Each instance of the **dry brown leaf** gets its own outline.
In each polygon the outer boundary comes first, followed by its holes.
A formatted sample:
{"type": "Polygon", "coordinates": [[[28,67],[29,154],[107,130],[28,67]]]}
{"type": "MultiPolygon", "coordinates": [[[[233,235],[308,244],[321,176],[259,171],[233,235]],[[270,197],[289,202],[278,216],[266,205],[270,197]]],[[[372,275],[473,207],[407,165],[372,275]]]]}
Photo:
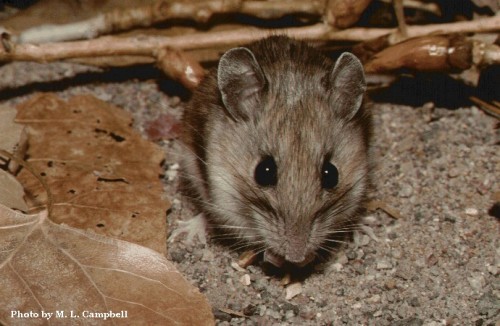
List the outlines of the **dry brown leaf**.
{"type": "Polygon", "coordinates": [[[172,264],[161,255],[150,249],[126,242],[105,237],[51,222],[48,218],[45,210],[35,215],[25,215],[11,210],[0,204],[0,325],[45,325],[49,322],[53,325],[84,324],[101,324],[103,319],[85,318],[90,313],[106,313],[110,312],[126,314],[126,318],[108,318],[118,325],[214,325],[211,310],[205,298],[176,271],[172,264]],[[46,319],[48,313],[53,314],[50,321],[41,318],[43,310],[46,319]],[[56,312],[66,314],[67,318],[57,317],[56,312]],[[72,314],[80,319],[68,317],[72,314]],[[20,314],[27,314],[25,319],[20,314]]]}
{"type": "Polygon", "coordinates": [[[12,175],[0,169],[0,203],[1,203],[10,208],[26,211],[28,210],[28,207],[23,199],[24,191],[22,187],[12,175]]]}
{"type": "MultiPolygon", "coordinates": [[[[12,154],[20,141],[24,126],[14,123],[14,119],[17,112],[14,108],[6,106],[0,106],[0,129],[1,133],[0,142],[0,149],[12,154]]],[[[26,211],[28,208],[23,199],[24,191],[22,187],[12,175],[0,169],[0,202],[11,208],[26,211]]],[[[2,159],[8,162],[8,158],[3,156],[0,151],[0,163],[2,159]]]]}
{"type": "MultiPolygon", "coordinates": [[[[53,94],[39,94],[19,105],[17,121],[27,126],[29,148],[27,152],[28,161],[45,180],[53,195],[54,204],[51,220],[57,223],[65,223],[73,227],[93,230],[97,233],[112,236],[151,248],[163,254],[166,250],[166,212],[169,203],[162,197],[163,187],[159,177],[163,172],[161,165],[165,155],[158,146],[144,139],[131,128],[132,119],[127,112],[90,96],[77,96],[65,102],[53,94]]],[[[22,170],[18,177],[25,189],[30,207],[41,207],[46,204],[46,193],[39,182],[26,170],[22,170]]]]}
{"type": "MultiPolygon", "coordinates": [[[[24,127],[20,124],[13,122],[17,112],[15,108],[1,105],[0,108],[0,129],[1,133],[0,142],[0,149],[12,153],[21,139],[21,135],[24,127]]],[[[0,159],[2,156],[0,153],[0,159]]]]}

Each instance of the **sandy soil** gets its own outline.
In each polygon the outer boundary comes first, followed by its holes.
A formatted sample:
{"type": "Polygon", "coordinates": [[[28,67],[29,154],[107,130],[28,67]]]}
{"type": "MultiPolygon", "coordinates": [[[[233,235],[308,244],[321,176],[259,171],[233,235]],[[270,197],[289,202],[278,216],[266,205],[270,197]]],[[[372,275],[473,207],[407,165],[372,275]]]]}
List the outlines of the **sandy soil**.
{"type": "MultiPolygon", "coordinates": [[[[375,146],[379,167],[375,182],[377,189],[373,196],[391,206],[402,215],[398,220],[381,211],[370,213],[363,222],[372,229],[375,237],[362,233],[357,234],[356,240],[341,250],[332,260],[317,267],[309,277],[288,289],[298,289],[299,294],[289,300],[285,297],[287,290],[281,283],[281,278],[265,274],[258,263],[240,271],[230,265],[238,259],[238,253],[210,241],[207,246],[185,244],[182,240],[169,245],[169,257],[183,274],[209,298],[219,325],[500,325],[500,265],[499,220],[488,213],[494,202],[493,193],[499,191],[498,182],[500,174],[498,121],[474,107],[466,107],[455,110],[436,108],[431,104],[419,108],[383,103],[371,105],[375,119],[375,146]],[[240,317],[229,310],[243,313],[248,317],[240,317]]],[[[89,93],[132,112],[136,127],[143,132],[145,124],[162,114],[181,116],[186,93],[159,79],[161,75],[157,72],[132,69],[102,75],[98,72],[76,75],[88,69],[74,64],[51,64],[17,63],[0,67],[0,104],[14,104],[38,91],[57,91],[63,98],[76,94],[89,93]]],[[[171,228],[175,228],[177,219],[189,219],[193,213],[180,194],[176,192],[176,154],[180,145],[175,141],[159,141],[167,153],[165,188],[174,205],[168,217],[171,228]]]]}

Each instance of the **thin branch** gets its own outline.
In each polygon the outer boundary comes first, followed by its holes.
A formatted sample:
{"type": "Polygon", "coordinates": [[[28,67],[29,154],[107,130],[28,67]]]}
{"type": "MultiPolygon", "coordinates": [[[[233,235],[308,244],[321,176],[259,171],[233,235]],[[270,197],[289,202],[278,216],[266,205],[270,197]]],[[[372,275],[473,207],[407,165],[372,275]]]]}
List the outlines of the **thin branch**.
{"type": "MultiPolygon", "coordinates": [[[[0,48],[0,61],[32,61],[45,62],[73,58],[119,55],[133,55],[148,56],[156,58],[159,50],[166,48],[174,48],[180,50],[194,50],[248,43],[263,38],[272,34],[284,34],[298,39],[311,40],[364,41],[387,35],[396,33],[398,29],[376,28],[352,28],[339,31],[325,24],[317,24],[312,26],[274,30],[251,28],[243,28],[234,30],[198,33],[188,35],[167,37],[163,36],[147,36],[119,37],[107,36],[91,40],[68,42],[39,44],[15,44],[6,39],[2,40],[0,48]]],[[[414,37],[437,34],[491,32],[500,30],[500,15],[471,21],[419,26],[408,26],[408,37],[414,37]]]]}
{"type": "Polygon", "coordinates": [[[279,1],[255,1],[233,0],[211,0],[187,2],[175,2],[160,0],[148,5],[124,9],[114,10],[83,21],[61,25],[49,25],[37,26],[24,31],[15,40],[20,43],[43,43],[95,38],[97,36],[131,29],[135,27],[144,27],[172,19],[182,19],[193,20],[197,22],[207,22],[214,14],[241,13],[265,19],[277,18],[290,14],[305,14],[319,16],[325,11],[325,2],[320,0],[306,1],[299,0],[279,1]]]}
{"type": "Polygon", "coordinates": [[[500,120],[500,107],[496,106],[493,104],[488,103],[474,96],[469,97],[469,99],[477,105],[479,106],[479,108],[486,112],[488,114],[500,120]]]}
{"type": "MultiPolygon", "coordinates": [[[[413,0],[403,0],[403,6],[407,8],[417,9],[420,10],[429,12],[439,16],[441,15],[441,11],[439,7],[436,3],[428,2],[424,2],[413,0]]],[[[389,4],[394,0],[378,0],[381,2],[387,3],[389,4]]]]}
{"type": "Polygon", "coordinates": [[[393,0],[393,4],[396,15],[396,16],[398,23],[399,31],[401,35],[403,38],[407,38],[407,26],[404,14],[403,0],[393,0]]]}

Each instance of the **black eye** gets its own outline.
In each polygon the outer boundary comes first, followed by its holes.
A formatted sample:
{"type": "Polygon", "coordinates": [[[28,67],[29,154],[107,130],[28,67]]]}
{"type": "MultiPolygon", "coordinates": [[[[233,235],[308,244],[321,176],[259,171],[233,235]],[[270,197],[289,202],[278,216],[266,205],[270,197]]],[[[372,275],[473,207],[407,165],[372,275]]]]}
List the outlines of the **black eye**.
{"type": "Polygon", "coordinates": [[[337,168],[331,163],[329,161],[325,161],[323,164],[321,172],[321,184],[323,189],[331,189],[335,187],[338,183],[339,176],[337,168]]]}
{"type": "Polygon", "coordinates": [[[274,158],[271,156],[265,156],[259,163],[256,167],[254,175],[255,180],[259,185],[264,187],[276,185],[277,181],[277,167],[274,158]]]}

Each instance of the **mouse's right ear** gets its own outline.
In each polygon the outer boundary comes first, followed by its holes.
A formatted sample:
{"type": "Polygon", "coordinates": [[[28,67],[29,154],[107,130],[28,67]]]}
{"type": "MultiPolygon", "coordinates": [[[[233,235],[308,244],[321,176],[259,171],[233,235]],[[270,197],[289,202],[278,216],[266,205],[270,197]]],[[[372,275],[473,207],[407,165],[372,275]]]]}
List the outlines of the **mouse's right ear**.
{"type": "Polygon", "coordinates": [[[265,84],[265,78],[261,68],[252,52],[248,48],[240,47],[227,51],[221,58],[219,62],[217,80],[224,105],[229,113],[235,120],[246,119],[258,108],[262,91],[265,84]]]}

